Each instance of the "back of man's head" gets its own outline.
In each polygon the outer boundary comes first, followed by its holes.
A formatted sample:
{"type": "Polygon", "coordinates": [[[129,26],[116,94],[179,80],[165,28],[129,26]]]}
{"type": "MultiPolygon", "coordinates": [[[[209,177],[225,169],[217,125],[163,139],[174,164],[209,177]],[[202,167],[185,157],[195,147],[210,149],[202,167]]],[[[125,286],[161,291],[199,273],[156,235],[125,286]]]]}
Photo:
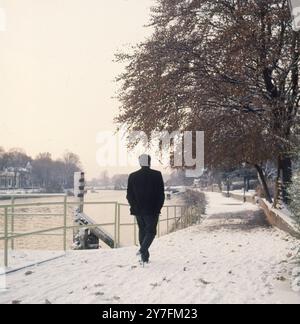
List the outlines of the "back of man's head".
{"type": "Polygon", "coordinates": [[[151,165],[151,156],[146,154],[144,154],[139,157],[139,162],[141,167],[150,167],[151,165]]]}

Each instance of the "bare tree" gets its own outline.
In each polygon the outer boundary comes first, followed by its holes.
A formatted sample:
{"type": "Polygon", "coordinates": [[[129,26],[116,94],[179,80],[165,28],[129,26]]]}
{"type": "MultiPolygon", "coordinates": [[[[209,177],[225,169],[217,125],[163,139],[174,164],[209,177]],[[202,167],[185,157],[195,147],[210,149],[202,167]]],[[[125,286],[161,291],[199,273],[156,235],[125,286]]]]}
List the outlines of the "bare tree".
{"type": "Polygon", "coordinates": [[[81,164],[79,156],[76,154],[68,151],[64,154],[62,162],[64,163],[65,171],[65,187],[68,188],[72,188],[73,186],[73,182],[74,172],[80,171],[81,168],[81,164]]]}

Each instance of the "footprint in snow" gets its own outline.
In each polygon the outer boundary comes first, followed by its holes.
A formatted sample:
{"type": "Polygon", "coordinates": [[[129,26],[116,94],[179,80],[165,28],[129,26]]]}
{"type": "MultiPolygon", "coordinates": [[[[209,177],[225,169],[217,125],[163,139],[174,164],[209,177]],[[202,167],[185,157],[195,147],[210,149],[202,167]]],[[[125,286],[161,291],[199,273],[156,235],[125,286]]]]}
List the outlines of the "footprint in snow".
{"type": "Polygon", "coordinates": [[[12,301],[12,304],[21,304],[21,301],[19,300],[16,300],[12,301]]]}
{"type": "Polygon", "coordinates": [[[153,283],[149,284],[153,287],[153,289],[158,287],[161,286],[157,283],[153,283]]]}
{"type": "Polygon", "coordinates": [[[25,271],[25,276],[28,276],[33,274],[35,272],[31,271],[27,271],[26,273],[25,271]]]}
{"type": "Polygon", "coordinates": [[[202,284],[207,285],[211,284],[211,283],[201,278],[199,280],[202,284]]]}
{"type": "Polygon", "coordinates": [[[102,284],[95,284],[94,287],[97,288],[105,286],[102,284]]]}

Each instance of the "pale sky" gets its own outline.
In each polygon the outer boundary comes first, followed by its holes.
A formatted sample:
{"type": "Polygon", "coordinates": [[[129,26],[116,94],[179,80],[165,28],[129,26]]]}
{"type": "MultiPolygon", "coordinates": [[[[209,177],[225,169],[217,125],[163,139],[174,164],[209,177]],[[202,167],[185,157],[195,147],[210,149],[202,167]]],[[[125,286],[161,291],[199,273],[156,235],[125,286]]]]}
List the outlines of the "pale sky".
{"type": "Polygon", "coordinates": [[[101,171],[96,162],[97,143],[96,136],[99,131],[114,130],[113,118],[117,115],[119,103],[111,98],[117,89],[113,79],[122,71],[122,66],[112,61],[116,52],[145,39],[150,32],[149,28],[142,27],[149,22],[150,6],[154,4],[154,0],[0,0],[0,8],[4,8],[6,19],[6,31],[0,31],[0,145],[7,149],[14,147],[22,148],[30,155],[34,156],[40,152],[51,152],[54,158],[61,156],[66,149],[79,154],[89,178],[97,176],[101,171]]]}

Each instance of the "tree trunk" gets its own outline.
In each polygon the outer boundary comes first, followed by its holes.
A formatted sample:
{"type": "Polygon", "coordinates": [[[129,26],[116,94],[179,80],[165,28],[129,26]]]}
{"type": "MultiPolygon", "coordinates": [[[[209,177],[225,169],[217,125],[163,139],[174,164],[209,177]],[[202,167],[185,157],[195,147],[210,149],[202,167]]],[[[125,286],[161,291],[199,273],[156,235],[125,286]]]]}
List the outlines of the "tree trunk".
{"type": "Polygon", "coordinates": [[[271,203],[273,202],[272,199],[268,186],[266,180],[264,173],[262,169],[259,165],[256,164],[255,167],[258,173],[261,183],[262,184],[265,195],[268,202],[271,203]]]}
{"type": "Polygon", "coordinates": [[[275,189],[274,196],[274,200],[273,207],[276,209],[278,204],[280,196],[279,188],[281,179],[281,161],[279,157],[278,159],[277,174],[276,183],[275,181],[275,186],[274,191],[275,189]]]}
{"type": "Polygon", "coordinates": [[[281,176],[282,186],[282,193],[283,197],[282,197],[285,204],[289,204],[288,188],[291,183],[292,179],[292,160],[290,156],[285,156],[279,159],[279,167],[281,176]]]}

